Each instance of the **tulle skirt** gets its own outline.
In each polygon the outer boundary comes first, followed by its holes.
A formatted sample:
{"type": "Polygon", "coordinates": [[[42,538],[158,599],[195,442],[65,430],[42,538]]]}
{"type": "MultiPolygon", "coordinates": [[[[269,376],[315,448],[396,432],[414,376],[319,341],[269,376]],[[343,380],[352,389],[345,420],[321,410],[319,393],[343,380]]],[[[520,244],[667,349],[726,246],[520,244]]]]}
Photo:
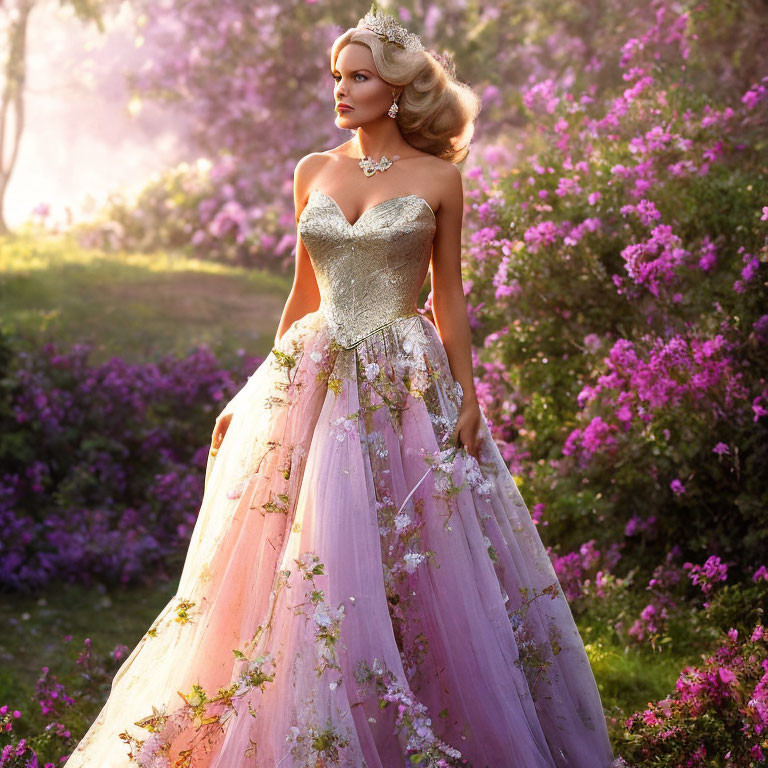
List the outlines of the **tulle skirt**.
{"type": "Polygon", "coordinates": [[[421,314],[396,320],[349,349],[338,345],[319,310],[294,323],[219,416],[232,416],[219,451],[209,457],[201,506],[177,591],[115,675],[107,703],[67,762],[67,768],[149,766],[211,768],[287,768],[457,766],[480,768],[607,768],[614,764],[598,690],[572,615],[530,514],[483,420],[480,462],[450,443],[462,397],[435,326],[421,314]]]}

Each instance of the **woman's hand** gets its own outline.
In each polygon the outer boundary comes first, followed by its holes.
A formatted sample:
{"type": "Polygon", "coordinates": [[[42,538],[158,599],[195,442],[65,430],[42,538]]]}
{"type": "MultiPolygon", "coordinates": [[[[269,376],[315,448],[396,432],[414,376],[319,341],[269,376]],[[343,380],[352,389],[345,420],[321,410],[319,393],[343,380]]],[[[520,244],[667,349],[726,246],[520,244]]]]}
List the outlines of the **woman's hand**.
{"type": "Polygon", "coordinates": [[[232,413],[227,413],[217,419],[212,438],[210,452],[212,456],[216,456],[226,433],[232,418],[232,413]]]}
{"type": "Polygon", "coordinates": [[[479,454],[483,439],[479,434],[482,421],[482,414],[478,402],[474,400],[467,400],[462,402],[461,408],[455,428],[450,440],[465,448],[469,454],[479,461],[479,454]]]}

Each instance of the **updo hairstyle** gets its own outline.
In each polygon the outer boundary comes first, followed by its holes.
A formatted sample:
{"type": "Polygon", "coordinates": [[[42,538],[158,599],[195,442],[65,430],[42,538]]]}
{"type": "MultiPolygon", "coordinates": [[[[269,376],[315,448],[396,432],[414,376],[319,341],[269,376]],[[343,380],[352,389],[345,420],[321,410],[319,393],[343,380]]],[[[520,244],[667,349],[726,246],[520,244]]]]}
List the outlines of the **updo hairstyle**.
{"type": "Polygon", "coordinates": [[[394,87],[402,90],[398,103],[399,110],[395,119],[405,140],[415,148],[458,164],[466,157],[474,131],[474,122],[481,108],[481,99],[468,85],[457,80],[452,56],[447,53],[439,55],[427,50],[412,52],[380,38],[374,31],[363,28],[350,28],[334,41],[331,51],[331,68],[335,71],[337,58],[342,48],[351,43],[359,43],[369,46],[379,76],[394,87]]]}

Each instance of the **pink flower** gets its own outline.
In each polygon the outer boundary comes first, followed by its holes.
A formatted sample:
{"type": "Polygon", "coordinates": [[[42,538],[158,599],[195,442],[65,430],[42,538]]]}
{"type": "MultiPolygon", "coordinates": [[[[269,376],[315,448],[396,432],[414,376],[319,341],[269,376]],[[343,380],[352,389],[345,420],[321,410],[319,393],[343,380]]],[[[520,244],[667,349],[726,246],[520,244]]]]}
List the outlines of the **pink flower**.
{"type": "Polygon", "coordinates": [[[646,724],[651,725],[658,725],[661,721],[654,712],[650,709],[646,709],[643,713],[642,719],[646,724]]]}
{"type": "Polygon", "coordinates": [[[751,257],[741,271],[741,276],[744,281],[750,281],[757,274],[759,266],[759,261],[757,258],[751,257]]]}
{"type": "Polygon", "coordinates": [[[584,336],[583,343],[586,347],[591,353],[595,353],[599,349],[601,345],[601,340],[599,336],[595,333],[591,333],[584,336]]]}
{"type": "MultiPolygon", "coordinates": [[[[694,565],[689,562],[683,563],[683,569],[690,571],[689,576],[692,583],[700,586],[706,596],[710,593],[715,583],[719,581],[727,581],[728,564],[722,562],[719,557],[712,555],[706,561],[703,565],[694,565]]],[[[736,635],[731,635],[738,632],[732,628],[728,633],[730,638],[735,640],[736,635]]]]}
{"type": "Polygon", "coordinates": [[[700,247],[698,265],[700,269],[707,271],[713,268],[715,264],[717,252],[717,248],[708,236],[705,236],[700,247]]]}
{"type": "Polygon", "coordinates": [[[761,565],[755,572],[752,577],[754,582],[756,582],[762,579],[763,580],[768,581],[768,570],[765,565],[761,565]]]}
{"type": "Polygon", "coordinates": [[[768,414],[768,410],[762,405],[761,401],[768,400],[768,393],[764,392],[754,398],[752,405],[752,409],[754,413],[753,421],[757,422],[759,418],[768,414]]]}
{"type": "Polygon", "coordinates": [[[126,657],[130,649],[125,644],[119,644],[114,647],[112,654],[115,661],[119,661],[126,657]]]}
{"type": "Polygon", "coordinates": [[[729,669],[722,667],[718,670],[719,676],[723,683],[728,684],[732,683],[737,679],[736,675],[729,669]]]}
{"type": "Polygon", "coordinates": [[[684,494],[686,490],[685,487],[679,479],[676,478],[671,481],[670,486],[672,490],[676,495],[680,495],[684,494]]]}
{"type": "Polygon", "coordinates": [[[539,502],[531,507],[531,516],[534,523],[537,524],[541,521],[542,516],[545,510],[545,505],[543,502],[539,502]]]}

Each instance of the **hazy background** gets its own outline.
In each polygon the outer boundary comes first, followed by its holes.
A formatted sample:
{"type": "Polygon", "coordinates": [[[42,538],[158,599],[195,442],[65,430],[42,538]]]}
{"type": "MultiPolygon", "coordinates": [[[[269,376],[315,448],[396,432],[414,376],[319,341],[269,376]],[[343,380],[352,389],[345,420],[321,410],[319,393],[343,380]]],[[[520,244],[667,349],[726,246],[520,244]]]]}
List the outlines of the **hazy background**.
{"type": "Polygon", "coordinates": [[[12,228],[28,218],[39,203],[48,203],[54,220],[63,220],[66,206],[88,213],[92,201],[102,199],[108,192],[120,188],[130,192],[142,187],[154,172],[181,159],[182,150],[178,143],[172,111],[150,103],[131,102],[122,72],[126,68],[141,67],[142,49],[135,45],[134,11],[129,3],[122,3],[114,14],[106,18],[106,30],[103,34],[93,25],[87,25],[76,18],[71,6],[60,7],[56,0],[42,0],[31,13],[28,42],[28,78],[26,92],[26,118],[19,154],[6,196],[6,219],[12,228]]]}

